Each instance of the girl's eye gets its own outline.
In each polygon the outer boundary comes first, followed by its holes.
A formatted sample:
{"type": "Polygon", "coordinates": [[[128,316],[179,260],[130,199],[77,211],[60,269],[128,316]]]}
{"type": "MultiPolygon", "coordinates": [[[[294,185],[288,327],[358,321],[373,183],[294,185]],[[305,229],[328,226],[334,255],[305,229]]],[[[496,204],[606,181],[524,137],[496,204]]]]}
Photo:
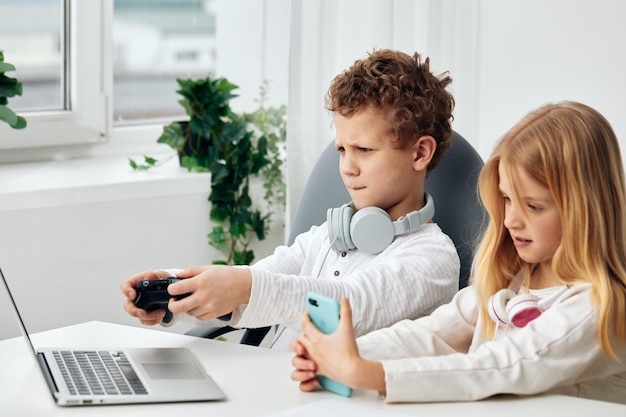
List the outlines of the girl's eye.
{"type": "Polygon", "coordinates": [[[507,196],[502,196],[502,198],[505,203],[505,204],[509,204],[511,203],[511,199],[507,196]]]}
{"type": "Polygon", "coordinates": [[[540,207],[530,204],[528,204],[528,208],[532,211],[540,211],[541,209],[540,207]]]}

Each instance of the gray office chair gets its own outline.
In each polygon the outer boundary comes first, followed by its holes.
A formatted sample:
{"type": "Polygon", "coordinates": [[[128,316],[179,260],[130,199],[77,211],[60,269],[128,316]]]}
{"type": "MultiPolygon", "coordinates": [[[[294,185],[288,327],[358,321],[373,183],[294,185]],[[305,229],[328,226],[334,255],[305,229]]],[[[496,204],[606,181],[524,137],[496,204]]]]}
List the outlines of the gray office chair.
{"type": "MultiPolygon", "coordinates": [[[[425,186],[427,192],[431,194],[435,202],[435,211],[434,220],[453,241],[460,256],[461,266],[459,280],[459,288],[465,287],[468,283],[473,254],[474,245],[481,232],[484,221],[484,211],[477,195],[477,178],[483,162],[476,150],[460,135],[454,131],[452,145],[434,170],[428,174],[425,186]]],[[[292,244],[298,234],[308,231],[314,225],[319,225],[326,221],[328,208],[338,207],[350,200],[350,196],[344,186],[339,173],[339,155],[332,141],[324,150],[314,166],[304,189],[295,214],[287,244],[292,244]]],[[[259,345],[271,327],[245,330],[241,343],[259,345]]],[[[187,333],[203,337],[214,338],[236,329],[227,328],[196,328],[187,333]]]]}

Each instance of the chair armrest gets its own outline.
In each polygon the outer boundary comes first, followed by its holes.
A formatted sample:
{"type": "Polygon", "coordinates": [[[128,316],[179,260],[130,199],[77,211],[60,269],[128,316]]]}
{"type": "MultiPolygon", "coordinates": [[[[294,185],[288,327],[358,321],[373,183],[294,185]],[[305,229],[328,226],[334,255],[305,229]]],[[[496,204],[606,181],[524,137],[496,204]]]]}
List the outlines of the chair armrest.
{"type": "Polygon", "coordinates": [[[218,327],[198,326],[188,330],[185,334],[187,335],[205,338],[214,339],[225,334],[239,329],[230,326],[218,327]]]}
{"type": "Polygon", "coordinates": [[[241,330],[245,330],[240,343],[253,346],[260,346],[263,340],[272,328],[271,326],[249,329],[240,329],[229,326],[217,327],[198,326],[188,330],[185,334],[187,335],[206,338],[213,339],[233,331],[241,330]]]}

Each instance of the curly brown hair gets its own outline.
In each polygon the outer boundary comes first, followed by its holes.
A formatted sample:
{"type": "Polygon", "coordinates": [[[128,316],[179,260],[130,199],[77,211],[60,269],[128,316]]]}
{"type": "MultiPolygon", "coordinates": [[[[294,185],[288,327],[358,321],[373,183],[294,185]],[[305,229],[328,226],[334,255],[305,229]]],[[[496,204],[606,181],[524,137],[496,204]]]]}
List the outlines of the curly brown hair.
{"type": "Polygon", "coordinates": [[[453,81],[447,72],[437,76],[431,73],[429,66],[430,62],[428,57],[423,63],[421,57],[417,52],[411,56],[399,51],[385,49],[372,51],[367,58],[358,60],[348,69],[334,78],[326,95],[326,109],[347,117],[364,108],[372,106],[388,113],[391,131],[399,148],[405,149],[421,136],[432,136],[437,143],[437,148],[428,169],[433,170],[451,144],[452,138],[452,114],[455,104],[454,98],[445,88],[453,81]]]}

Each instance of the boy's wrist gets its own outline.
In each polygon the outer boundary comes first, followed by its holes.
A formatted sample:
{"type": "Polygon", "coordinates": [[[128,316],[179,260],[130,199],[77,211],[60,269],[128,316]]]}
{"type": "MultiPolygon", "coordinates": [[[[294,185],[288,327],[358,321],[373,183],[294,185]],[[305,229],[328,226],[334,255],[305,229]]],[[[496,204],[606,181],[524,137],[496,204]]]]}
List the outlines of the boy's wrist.
{"type": "Polygon", "coordinates": [[[252,276],[251,271],[247,268],[237,268],[238,270],[237,287],[239,295],[238,297],[239,305],[249,304],[250,296],[251,296],[252,276]]]}

